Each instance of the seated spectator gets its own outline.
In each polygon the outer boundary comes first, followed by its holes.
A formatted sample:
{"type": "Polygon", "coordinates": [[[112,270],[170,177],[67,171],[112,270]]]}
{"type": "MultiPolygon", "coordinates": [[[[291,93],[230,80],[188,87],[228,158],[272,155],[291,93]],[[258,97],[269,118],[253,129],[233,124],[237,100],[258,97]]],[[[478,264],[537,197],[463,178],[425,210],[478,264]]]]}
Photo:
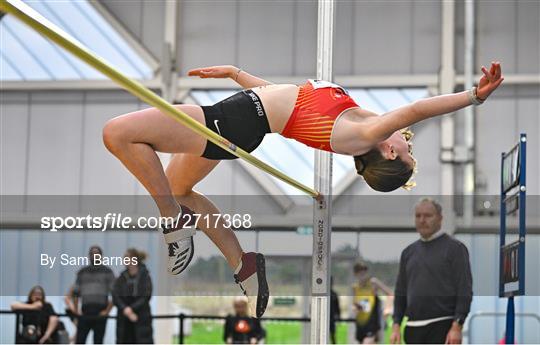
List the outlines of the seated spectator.
{"type": "Polygon", "coordinates": [[[254,318],[249,316],[248,309],[248,301],[245,296],[235,298],[233,305],[235,311],[235,315],[228,315],[225,322],[224,333],[224,339],[227,344],[256,344],[264,338],[265,334],[264,330],[261,326],[259,319],[254,318]]]}
{"type": "Polygon", "coordinates": [[[126,268],[115,281],[113,292],[113,301],[118,310],[117,314],[117,337],[116,341],[118,344],[153,343],[153,334],[151,310],[149,301],[152,293],[152,285],[151,278],[144,262],[146,254],[133,248],[126,250],[125,258],[127,263],[126,268]]]}
{"type": "Polygon", "coordinates": [[[12,311],[23,311],[22,323],[23,327],[22,333],[18,335],[16,342],[29,344],[32,343],[37,344],[50,343],[54,343],[54,335],[59,323],[58,318],[51,304],[46,302],[44,289],[40,286],[34,286],[30,291],[26,302],[16,302],[11,305],[12,311]]]}

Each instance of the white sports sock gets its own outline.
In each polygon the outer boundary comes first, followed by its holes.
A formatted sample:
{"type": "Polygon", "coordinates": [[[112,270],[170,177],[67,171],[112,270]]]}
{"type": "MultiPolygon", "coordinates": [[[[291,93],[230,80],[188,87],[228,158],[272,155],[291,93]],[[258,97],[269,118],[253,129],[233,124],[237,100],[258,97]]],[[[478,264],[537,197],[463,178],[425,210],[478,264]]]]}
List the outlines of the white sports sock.
{"type": "Polygon", "coordinates": [[[240,258],[240,261],[237,267],[234,272],[234,274],[238,274],[240,271],[242,267],[242,261],[240,258]]]}

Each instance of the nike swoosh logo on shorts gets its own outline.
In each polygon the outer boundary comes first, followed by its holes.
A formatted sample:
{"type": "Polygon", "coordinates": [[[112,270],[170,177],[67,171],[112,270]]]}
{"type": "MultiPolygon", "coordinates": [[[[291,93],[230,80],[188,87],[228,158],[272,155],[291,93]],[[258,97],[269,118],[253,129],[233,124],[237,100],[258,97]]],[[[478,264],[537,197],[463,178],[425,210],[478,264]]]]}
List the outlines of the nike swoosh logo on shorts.
{"type": "Polygon", "coordinates": [[[219,134],[220,136],[221,134],[218,124],[219,120],[214,120],[214,123],[217,130],[219,134]]]}

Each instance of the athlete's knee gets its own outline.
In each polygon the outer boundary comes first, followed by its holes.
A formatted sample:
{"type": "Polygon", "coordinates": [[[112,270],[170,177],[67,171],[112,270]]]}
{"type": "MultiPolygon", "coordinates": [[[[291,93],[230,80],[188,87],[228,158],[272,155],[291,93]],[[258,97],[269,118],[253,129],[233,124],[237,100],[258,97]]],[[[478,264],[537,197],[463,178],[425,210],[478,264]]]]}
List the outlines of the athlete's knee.
{"type": "Polygon", "coordinates": [[[193,195],[194,195],[193,186],[185,184],[177,183],[173,183],[173,182],[169,180],[169,183],[171,188],[172,194],[176,197],[189,197],[193,195]]]}
{"type": "Polygon", "coordinates": [[[121,149],[122,146],[128,142],[125,132],[126,130],[122,119],[115,118],[108,121],[103,128],[102,135],[104,144],[109,151],[113,153],[121,149]]]}

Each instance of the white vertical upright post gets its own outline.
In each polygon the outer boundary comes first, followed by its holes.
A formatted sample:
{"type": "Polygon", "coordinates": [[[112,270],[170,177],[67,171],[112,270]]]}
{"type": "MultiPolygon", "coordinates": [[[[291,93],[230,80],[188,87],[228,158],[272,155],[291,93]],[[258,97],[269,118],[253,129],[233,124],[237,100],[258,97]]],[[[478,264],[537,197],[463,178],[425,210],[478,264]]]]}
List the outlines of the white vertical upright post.
{"type": "MultiPolygon", "coordinates": [[[[455,193],[454,170],[455,123],[454,114],[450,116],[445,116],[440,119],[440,145],[441,153],[440,157],[442,162],[441,171],[441,186],[440,193],[443,197],[442,201],[444,210],[449,210],[446,215],[445,222],[451,232],[455,232],[455,210],[453,198],[449,197],[455,193]]],[[[441,67],[439,75],[439,94],[444,94],[453,93],[455,88],[455,0],[446,0],[442,1],[441,40],[441,67]]]]}
{"type": "MultiPolygon", "coordinates": [[[[475,123],[474,119],[475,111],[474,107],[466,107],[463,112],[464,116],[464,145],[467,151],[467,155],[463,173],[463,217],[465,226],[471,226],[474,213],[475,173],[475,123]]],[[[464,86],[466,90],[473,88],[474,78],[475,37],[475,0],[465,0],[465,43],[464,66],[464,86]]]]}
{"type": "MultiPolygon", "coordinates": [[[[313,226],[313,250],[312,273],[311,320],[311,344],[327,344],[329,332],[330,286],[330,265],[331,249],[330,245],[331,231],[332,153],[316,150],[315,155],[315,165],[314,169],[315,189],[321,193],[322,199],[314,201],[313,226]]],[[[332,62],[333,40],[334,10],[334,0],[319,0],[318,7],[317,64],[317,79],[332,81],[332,62]]]]}

